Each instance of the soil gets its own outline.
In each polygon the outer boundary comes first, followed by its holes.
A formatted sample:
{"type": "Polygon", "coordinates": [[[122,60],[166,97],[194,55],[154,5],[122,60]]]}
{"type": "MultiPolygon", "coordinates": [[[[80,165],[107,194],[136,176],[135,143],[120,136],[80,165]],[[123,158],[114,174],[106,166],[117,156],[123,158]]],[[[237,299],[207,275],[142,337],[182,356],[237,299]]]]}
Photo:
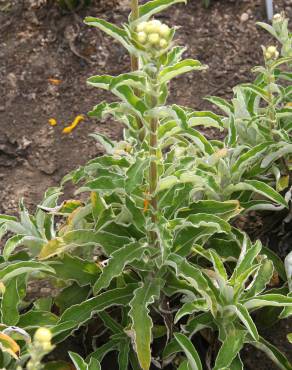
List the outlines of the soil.
{"type": "MultiPolygon", "coordinates": [[[[113,121],[100,122],[87,118],[70,135],[62,133],[63,128],[72,122],[77,115],[86,113],[96,104],[105,99],[112,99],[111,95],[86,86],[86,78],[95,74],[119,74],[129,69],[129,57],[122,47],[95,29],[86,26],[81,22],[85,15],[99,16],[116,24],[125,21],[128,13],[127,0],[111,1],[93,1],[91,6],[76,13],[62,11],[51,2],[38,8],[32,8],[28,0],[0,0],[0,213],[15,214],[19,197],[24,197],[29,208],[33,209],[41,199],[44,192],[49,186],[56,186],[64,175],[90,159],[102,153],[102,149],[88,135],[95,131],[108,135],[113,139],[121,138],[123,128],[113,121]],[[51,127],[48,122],[50,118],[56,119],[58,125],[51,127]]],[[[178,31],[178,43],[188,45],[186,55],[198,59],[210,67],[206,72],[189,74],[172,83],[170,101],[197,109],[211,109],[209,103],[202,99],[207,95],[217,95],[223,97],[231,97],[233,85],[252,80],[251,68],[263,61],[260,45],[267,45],[271,37],[255,25],[255,21],[265,21],[264,0],[213,1],[210,8],[205,9],[199,0],[189,0],[187,7],[177,6],[161,15],[162,21],[182,27],[178,31]]],[[[292,347],[286,340],[286,333],[292,332],[292,320],[281,322],[263,333],[292,360],[292,347]]],[[[245,355],[245,369],[277,369],[253,349],[247,347],[245,355]]],[[[292,0],[276,0],[275,11],[285,10],[288,17],[292,17],[292,0]]],[[[213,130],[206,135],[220,137],[213,130]]]]}

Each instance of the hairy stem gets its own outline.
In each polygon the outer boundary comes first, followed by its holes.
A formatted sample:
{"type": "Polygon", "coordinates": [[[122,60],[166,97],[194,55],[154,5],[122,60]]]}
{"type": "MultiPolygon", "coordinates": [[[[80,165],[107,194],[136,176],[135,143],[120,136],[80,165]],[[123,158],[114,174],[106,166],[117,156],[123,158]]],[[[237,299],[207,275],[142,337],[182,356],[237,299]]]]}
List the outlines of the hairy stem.
{"type": "MultiPolygon", "coordinates": [[[[134,21],[139,18],[139,0],[131,0],[131,20],[134,21]]],[[[137,57],[133,55],[131,55],[131,70],[134,71],[138,70],[139,68],[139,61],[137,57]]]]}
{"type": "MultiPolygon", "coordinates": [[[[272,71],[268,66],[268,83],[269,81],[268,90],[268,105],[269,115],[270,127],[271,131],[275,129],[277,124],[276,111],[275,113],[274,101],[273,103],[274,96],[271,88],[271,84],[275,82],[274,76],[272,71]]],[[[280,161],[282,164],[284,171],[284,175],[286,175],[286,176],[290,174],[289,167],[288,163],[284,157],[280,157],[280,161]]],[[[278,141],[274,134],[273,137],[275,141],[278,141]]]]}
{"type": "MultiPolygon", "coordinates": [[[[158,120],[156,117],[151,119],[150,123],[149,146],[149,153],[151,158],[149,172],[149,190],[150,204],[151,220],[154,225],[157,223],[158,199],[156,193],[158,182],[158,131],[158,120]]],[[[150,242],[154,247],[159,247],[159,243],[156,231],[151,231],[149,236],[150,242]]],[[[157,99],[154,95],[151,99],[151,104],[153,108],[157,106],[157,99]]],[[[154,91],[156,88],[157,82],[155,78],[154,91]]]]}

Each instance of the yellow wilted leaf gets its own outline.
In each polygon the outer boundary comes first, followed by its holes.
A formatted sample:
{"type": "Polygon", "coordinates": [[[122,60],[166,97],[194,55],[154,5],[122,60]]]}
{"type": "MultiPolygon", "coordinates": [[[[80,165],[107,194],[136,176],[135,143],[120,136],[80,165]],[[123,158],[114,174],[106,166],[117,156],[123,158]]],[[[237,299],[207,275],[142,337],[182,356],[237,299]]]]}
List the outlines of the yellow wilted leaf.
{"type": "Polygon", "coordinates": [[[277,183],[277,191],[281,191],[285,189],[289,186],[289,175],[285,176],[282,176],[277,183]]]}
{"type": "Polygon", "coordinates": [[[77,200],[71,199],[73,200],[68,200],[63,202],[62,206],[59,211],[61,213],[70,213],[76,209],[82,206],[84,206],[84,203],[79,200],[77,200]]]}
{"type": "Polygon", "coordinates": [[[65,245],[62,239],[63,238],[56,238],[51,240],[46,244],[44,245],[38,257],[40,260],[49,258],[53,256],[62,252],[62,247],[66,246],[65,245]]]}
{"type": "Polygon", "coordinates": [[[49,83],[56,86],[60,85],[62,81],[59,79],[53,78],[49,78],[48,81],[49,83]]]}
{"type": "Polygon", "coordinates": [[[12,338],[5,334],[0,332],[0,346],[2,350],[3,351],[8,353],[16,359],[18,359],[18,355],[20,351],[20,347],[19,346],[12,338]]]}
{"type": "Polygon", "coordinates": [[[85,119],[83,115],[78,115],[74,120],[69,126],[64,128],[63,131],[63,133],[69,134],[70,133],[76,128],[79,123],[85,119]]]}
{"type": "Polygon", "coordinates": [[[56,126],[57,124],[57,123],[56,119],[52,118],[51,117],[48,121],[51,127],[52,126],[56,126]]]}

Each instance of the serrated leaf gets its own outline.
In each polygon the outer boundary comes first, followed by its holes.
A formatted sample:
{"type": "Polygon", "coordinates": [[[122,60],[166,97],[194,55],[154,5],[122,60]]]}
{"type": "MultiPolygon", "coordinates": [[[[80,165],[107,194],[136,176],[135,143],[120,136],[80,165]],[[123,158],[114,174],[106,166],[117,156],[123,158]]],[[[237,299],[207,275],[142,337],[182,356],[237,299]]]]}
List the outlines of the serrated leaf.
{"type": "Polygon", "coordinates": [[[62,324],[66,326],[68,321],[69,330],[63,329],[61,333],[57,335],[57,341],[63,340],[69,335],[72,329],[76,330],[83,324],[89,320],[94,314],[104,310],[109,307],[114,306],[127,305],[131,299],[133,295],[134,290],[137,288],[137,284],[128,284],[126,287],[109,290],[101,294],[97,297],[92,298],[82,302],[67,309],[62,315],[58,323],[58,326],[62,324]],[[75,323],[74,324],[73,328],[71,323],[75,323]]]}
{"type": "Polygon", "coordinates": [[[133,299],[130,302],[131,309],[129,312],[132,322],[131,330],[133,333],[133,337],[134,345],[140,365],[143,370],[149,370],[151,362],[151,347],[152,337],[151,333],[153,325],[152,320],[149,315],[149,310],[148,306],[154,302],[155,298],[158,298],[160,294],[161,281],[157,278],[152,280],[148,280],[135,290],[133,299]]]}
{"type": "Polygon", "coordinates": [[[112,254],[106,266],[104,267],[100,276],[94,285],[93,291],[96,296],[99,292],[99,291],[108,287],[112,279],[120,275],[123,271],[126,265],[127,265],[134,261],[134,260],[141,259],[145,251],[146,245],[141,245],[138,243],[131,243],[119,249],[112,254]]]}

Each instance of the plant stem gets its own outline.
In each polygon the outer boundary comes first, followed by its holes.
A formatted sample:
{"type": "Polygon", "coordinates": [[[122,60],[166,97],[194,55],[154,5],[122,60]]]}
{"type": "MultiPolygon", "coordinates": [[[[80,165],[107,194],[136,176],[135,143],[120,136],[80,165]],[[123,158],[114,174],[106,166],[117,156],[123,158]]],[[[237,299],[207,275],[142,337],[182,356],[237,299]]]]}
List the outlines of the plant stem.
{"type": "MultiPolygon", "coordinates": [[[[154,225],[157,223],[158,199],[156,194],[158,182],[158,164],[157,162],[158,158],[157,154],[158,150],[158,132],[157,134],[158,126],[158,119],[155,117],[151,119],[150,124],[149,147],[149,153],[151,158],[149,172],[149,188],[150,204],[151,220],[154,225]]],[[[156,231],[151,231],[149,236],[150,242],[154,247],[159,247],[159,243],[156,231]]],[[[151,104],[153,108],[157,106],[157,100],[156,96],[151,96],[151,104]]],[[[153,90],[156,90],[157,79],[155,78],[154,86],[153,90]]]]}
{"type": "MultiPolygon", "coordinates": [[[[131,21],[134,21],[139,18],[139,0],[131,0],[131,21]]],[[[134,71],[138,70],[139,68],[139,61],[137,57],[133,55],[131,55],[131,70],[134,71]]]]}

